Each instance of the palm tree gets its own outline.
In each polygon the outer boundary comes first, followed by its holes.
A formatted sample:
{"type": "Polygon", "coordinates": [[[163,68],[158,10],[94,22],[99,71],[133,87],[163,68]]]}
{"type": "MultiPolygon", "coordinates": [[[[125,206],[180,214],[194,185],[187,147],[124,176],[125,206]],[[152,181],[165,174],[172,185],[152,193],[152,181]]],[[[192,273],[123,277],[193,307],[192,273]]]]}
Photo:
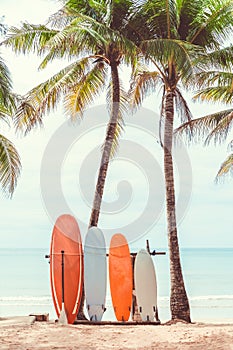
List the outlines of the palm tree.
{"type": "MultiPolygon", "coordinates": [[[[19,176],[21,168],[20,158],[18,153],[12,142],[7,138],[3,135],[0,134],[0,183],[2,191],[6,195],[12,196],[14,191],[17,184],[17,180],[19,176]]],[[[12,89],[12,84],[9,70],[4,61],[0,56],[0,120],[9,123],[9,118],[12,116],[15,109],[16,108],[17,96],[13,94],[12,89]]],[[[5,32],[6,28],[3,24],[0,23],[0,34],[5,32]]]]}
{"type": "Polygon", "coordinates": [[[40,25],[23,24],[21,29],[11,27],[4,44],[11,47],[17,53],[36,52],[40,55],[47,53],[39,68],[45,68],[47,64],[57,58],[68,58],[73,62],[43,83],[37,86],[27,93],[22,104],[18,109],[15,120],[17,129],[27,133],[33,128],[42,124],[42,117],[51,110],[55,109],[62,96],[66,113],[74,119],[83,114],[85,109],[89,106],[107,85],[110,119],[106,134],[93,205],[90,221],[90,226],[97,226],[109,160],[114,153],[121,130],[122,113],[126,109],[127,99],[119,78],[118,66],[121,63],[134,65],[137,51],[136,45],[124,36],[124,32],[127,28],[133,6],[133,1],[101,1],[92,2],[69,0],[59,11],[50,17],[48,26],[40,25]]]}
{"type": "Polygon", "coordinates": [[[4,44],[11,47],[17,53],[35,52],[41,55],[47,53],[39,68],[45,68],[47,64],[57,58],[67,58],[73,62],[43,83],[35,87],[26,94],[23,102],[17,110],[15,121],[17,129],[27,133],[33,128],[41,125],[43,116],[51,110],[55,109],[62,97],[66,112],[73,119],[82,116],[85,110],[107,86],[107,99],[110,117],[107,129],[98,176],[89,226],[97,226],[99,217],[106,176],[110,159],[115,153],[122,128],[122,118],[127,105],[127,97],[120,80],[118,67],[121,63],[134,66],[137,55],[137,46],[124,35],[130,32],[130,17],[134,8],[133,1],[118,0],[114,1],[107,1],[100,0],[96,2],[68,0],[60,10],[49,18],[48,25],[35,25],[24,23],[21,28],[11,28],[4,44]]]}
{"type": "MultiPolygon", "coordinates": [[[[194,97],[194,100],[197,100],[209,102],[220,102],[226,105],[232,106],[233,102],[233,51],[233,47],[231,46],[209,53],[207,62],[203,59],[201,71],[196,74],[196,87],[198,91],[194,97]],[[211,62],[211,69],[209,66],[209,62],[211,62]]],[[[213,140],[215,144],[220,144],[226,140],[230,133],[233,122],[233,109],[229,108],[203,117],[192,120],[190,123],[185,123],[178,128],[177,127],[176,133],[181,135],[185,133],[192,142],[200,142],[204,137],[205,139],[204,145],[208,145],[213,140]],[[190,126],[192,130],[193,137],[189,134],[190,126]]],[[[229,175],[233,175],[233,153],[230,153],[226,159],[221,165],[219,170],[216,176],[216,180],[219,180],[225,176],[229,175]]],[[[229,150],[232,151],[233,139],[229,144],[229,150]]]]}
{"type": "Polygon", "coordinates": [[[180,319],[190,322],[190,309],[182,272],[177,231],[175,196],[172,152],[173,142],[173,135],[175,111],[181,116],[181,120],[191,120],[192,116],[187,104],[181,92],[181,87],[186,88],[198,66],[198,62],[208,49],[219,49],[220,43],[224,41],[232,27],[232,12],[233,4],[231,0],[222,0],[218,1],[210,0],[178,1],[180,0],[166,1],[149,0],[143,2],[141,12],[148,29],[149,36],[145,36],[140,45],[147,63],[154,67],[154,71],[149,70],[145,65],[138,66],[134,73],[132,88],[132,102],[134,109],[142,103],[144,97],[155,90],[158,86],[162,86],[161,127],[161,142],[164,152],[164,168],[166,191],[167,224],[170,259],[170,276],[171,280],[170,305],[172,320],[180,319]]]}

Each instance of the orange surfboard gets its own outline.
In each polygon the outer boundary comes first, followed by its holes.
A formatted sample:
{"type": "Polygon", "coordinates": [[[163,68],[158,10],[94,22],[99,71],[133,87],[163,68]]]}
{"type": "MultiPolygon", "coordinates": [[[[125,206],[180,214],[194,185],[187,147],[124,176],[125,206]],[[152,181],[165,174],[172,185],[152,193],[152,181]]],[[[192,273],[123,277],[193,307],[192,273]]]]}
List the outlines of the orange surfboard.
{"type": "Polygon", "coordinates": [[[110,243],[109,254],[109,273],[110,287],[112,302],[115,314],[118,321],[128,321],[130,315],[132,303],[132,294],[133,290],[132,279],[132,264],[128,244],[126,238],[121,234],[115,234],[112,238],[110,243]]]}
{"type": "Polygon", "coordinates": [[[66,214],[58,217],[53,228],[50,251],[50,279],[53,301],[58,318],[60,316],[62,308],[62,296],[64,299],[64,303],[63,303],[67,319],[69,324],[73,324],[76,318],[79,308],[81,299],[83,282],[83,252],[80,232],[78,224],[75,218],[70,215],[66,214]],[[62,266],[62,250],[63,252],[63,269],[62,266]]]}

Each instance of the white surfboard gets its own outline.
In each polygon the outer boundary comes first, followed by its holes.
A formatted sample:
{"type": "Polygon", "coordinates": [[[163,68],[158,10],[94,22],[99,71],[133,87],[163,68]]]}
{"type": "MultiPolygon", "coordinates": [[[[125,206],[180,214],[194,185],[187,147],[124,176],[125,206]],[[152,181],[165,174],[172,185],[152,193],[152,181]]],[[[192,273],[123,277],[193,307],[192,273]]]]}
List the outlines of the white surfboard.
{"type": "Polygon", "coordinates": [[[84,285],[86,301],[86,305],[88,314],[91,321],[101,321],[105,308],[107,276],[106,246],[104,236],[101,230],[96,227],[91,227],[88,231],[85,239],[84,250],[84,285]]]}
{"type": "Polygon", "coordinates": [[[149,253],[145,249],[141,249],[138,253],[135,260],[134,275],[135,286],[136,298],[139,312],[143,321],[154,321],[156,312],[157,304],[157,286],[155,270],[154,266],[153,261],[149,253]]]}

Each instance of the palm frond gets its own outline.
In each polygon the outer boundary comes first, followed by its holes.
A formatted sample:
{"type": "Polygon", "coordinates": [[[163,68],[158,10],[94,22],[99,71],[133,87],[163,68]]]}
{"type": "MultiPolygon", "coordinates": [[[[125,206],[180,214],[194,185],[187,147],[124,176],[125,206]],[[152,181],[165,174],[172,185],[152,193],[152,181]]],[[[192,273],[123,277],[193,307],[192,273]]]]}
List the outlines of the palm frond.
{"type": "Polygon", "coordinates": [[[59,30],[66,27],[66,26],[70,24],[73,19],[75,18],[76,14],[77,13],[67,6],[64,6],[55,13],[49,16],[47,23],[49,25],[53,28],[57,28],[59,30]]]}
{"type": "Polygon", "coordinates": [[[103,24],[98,22],[94,19],[80,13],[71,21],[71,23],[48,40],[41,52],[49,51],[49,53],[41,64],[41,68],[45,67],[49,61],[51,61],[55,58],[67,58],[72,59],[84,51],[85,54],[96,53],[99,51],[104,51],[109,44],[114,42],[114,46],[117,47],[126,63],[135,61],[135,56],[137,52],[137,47],[129,40],[128,40],[122,35],[103,24]],[[125,57],[132,51],[133,50],[131,54],[130,59],[125,57]]]}
{"type": "Polygon", "coordinates": [[[166,67],[168,62],[172,62],[175,66],[184,83],[193,75],[195,64],[194,66],[193,58],[200,54],[204,54],[202,48],[195,46],[183,41],[178,40],[166,39],[158,39],[152,40],[144,41],[141,46],[143,52],[148,60],[153,59],[161,64],[166,67]]]}
{"type": "MultiPolygon", "coordinates": [[[[40,53],[44,52],[44,53],[48,52],[40,64],[39,69],[43,69],[47,67],[48,63],[51,63],[55,59],[66,59],[75,61],[80,58],[81,60],[85,56],[89,56],[95,52],[95,48],[96,42],[91,39],[87,34],[85,29],[77,30],[77,28],[72,28],[72,30],[68,30],[71,28],[67,28],[63,30],[65,31],[61,31],[50,39],[42,49],[40,53]]],[[[98,46],[100,43],[98,40],[98,46]]]]}
{"type": "Polygon", "coordinates": [[[86,57],[67,66],[52,77],[46,81],[40,84],[27,93],[18,108],[14,120],[16,131],[26,134],[34,128],[41,127],[42,125],[42,116],[55,109],[62,97],[66,95],[70,88],[76,84],[90,67],[90,57],[86,57]]]}
{"type": "Polygon", "coordinates": [[[231,0],[204,0],[202,3],[202,8],[196,16],[190,28],[190,33],[188,39],[189,42],[211,49],[216,49],[228,39],[232,29],[233,25],[233,4],[231,0]]]}
{"type": "Polygon", "coordinates": [[[230,111],[225,117],[221,119],[214,129],[212,130],[208,136],[205,141],[205,144],[209,144],[212,139],[213,139],[215,144],[218,143],[220,144],[225,141],[233,125],[233,111],[230,111]]]}
{"type": "Polygon", "coordinates": [[[105,23],[107,22],[103,20],[107,11],[107,9],[109,1],[104,0],[100,0],[96,1],[97,0],[92,1],[74,0],[68,0],[64,1],[64,10],[66,14],[71,15],[75,17],[77,17],[77,15],[82,14],[90,17],[96,20],[105,23]]]}
{"type": "Polygon", "coordinates": [[[0,56],[0,117],[1,121],[4,121],[8,123],[8,117],[12,116],[16,108],[16,104],[18,103],[19,97],[19,96],[13,93],[12,90],[12,85],[11,76],[8,68],[0,56]]]}
{"type": "Polygon", "coordinates": [[[171,0],[150,0],[145,2],[142,6],[142,10],[146,15],[148,25],[151,31],[155,33],[155,37],[166,38],[177,38],[178,20],[178,2],[171,0]]]}
{"type": "Polygon", "coordinates": [[[232,93],[233,96],[233,74],[231,71],[215,70],[210,70],[210,69],[206,71],[205,70],[195,74],[195,85],[198,89],[208,87],[215,87],[217,86],[222,87],[226,87],[229,89],[229,93],[232,93]]]}
{"type": "Polygon", "coordinates": [[[219,49],[209,52],[204,56],[202,57],[201,62],[199,62],[200,65],[202,69],[208,71],[210,67],[210,64],[213,68],[214,69],[218,69],[222,70],[224,69],[230,71],[232,70],[233,60],[232,62],[233,52],[233,45],[230,45],[230,46],[219,49]]]}
{"type": "Polygon", "coordinates": [[[106,79],[106,72],[107,74],[106,68],[103,62],[97,62],[95,66],[67,89],[67,91],[64,102],[65,109],[67,114],[74,120],[79,116],[82,116],[86,108],[91,104],[104,88],[106,79]]]}
{"type": "MultiPolygon", "coordinates": [[[[181,92],[178,88],[176,88],[175,93],[175,105],[177,114],[180,118],[182,123],[186,122],[190,123],[193,118],[192,114],[186,101],[181,92]]],[[[191,123],[190,126],[191,128],[191,123]]]]}
{"type": "Polygon", "coordinates": [[[51,39],[57,32],[57,30],[50,29],[43,25],[35,25],[27,23],[23,23],[21,28],[10,27],[7,33],[6,39],[1,43],[7,47],[11,47],[14,52],[18,54],[21,53],[25,54],[32,52],[38,54],[43,47],[45,46],[49,39],[51,39]]]}
{"type": "Polygon", "coordinates": [[[75,18],[70,24],[53,36],[46,43],[41,52],[44,53],[48,51],[48,55],[41,64],[41,67],[44,68],[47,64],[55,58],[66,58],[70,59],[77,58],[81,52],[86,54],[95,53],[101,45],[105,45],[105,39],[94,29],[87,23],[84,23],[82,17],[78,18],[75,18]]]}
{"type": "Polygon", "coordinates": [[[20,96],[13,93],[10,93],[8,96],[7,101],[3,102],[1,98],[0,101],[0,119],[8,124],[9,124],[9,118],[11,118],[13,117],[16,110],[17,106],[20,102],[21,101],[21,97],[20,96]]]}
{"type": "Polygon", "coordinates": [[[135,43],[129,38],[125,35],[124,31],[125,30],[121,28],[122,31],[109,27],[102,23],[97,21],[92,18],[86,16],[82,16],[83,19],[86,20],[86,25],[91,26],[93,30],[92,34],[98,35],[96,39],[102,38],[102,42],[106,44],[106,45],[113,44],[115,48],[120,52],[121,58],[122,63],[129,64],[133,67],[135,65],[137,56],[139,50],[135,43]]]}
{"type": "Polygon", "coordinates": [[[129,94],[131,102],[131,107],[134,111],[135,110],[141,106],[144,99],[156,90],[156,89],[161,82],[161,77],[158,71],[152,71],[154,72],[149,71],[147,67],[143,65],[138,65],[136,71],[135,69],[134,74],[131,79],[132,81],[130,88],[129,94]]]}
{"type": "Polygon", "coordinates": [[[195,80],[193,84],[199,91],[195,94],[193,98],[194,100],[209,101],[219,102],[227,104],[232,104],[233,100],[233,75],[232,71],[228,70],[207,70],[199,72],[195,76],[195,80]]]}
{"type": "Polygon", "coordinates": [[[223,163],[222,163],[218,172],[215,179],[216,182],[219,182],[224,179],[228,176],[229,176],[233,177],[233,154],[230,154],[223,163]]]}
{"type": "Polygon", "coordinates": [[[21,167],[20,159],[19,155],[12,142],[2,135],[0,135],[0,185],[2,189],[4,194],[12,196],[13,193],[17,184],[17,181],[20,173],[21,167]]]}
{"type": "Polygon", "coordinates": [[[188,1],[178,0],[177,3],[177,8],[179,15],[178,38],[185,41],[189,41],[190,28],[192,25],[198,14],[203,11],[203,1],[188,1]]]}
{"type": "MultiPolygon", "coordinates": [[[[198,143],[202,142],[202,141],[204,137],[208,137],[213,130],[217,131],[218,125],[220,125],[224,126],[224,121],[226,117],[227,119],[225,120],[231,121],[227,118],[233,113],[233,109],[229,109],[231,110],[227,110],[208,115],[203,117],[194,119],[191,121],[183,124],[175,130],[174,134],[177,134],[184,138],[185,140],[189,142],[198,143]],[[190,133],[190,126],[192,131],[192,136],[190,133]]],[[[227,134],[229,130],[230,129],[228,129],[227,134]]]]}
{"type": "Polygon", "coordinates": [[[5,35],[5,34],[7,30],[7,25],[6,25],[3,23],[2,23],[4,20],[4,16],[1,16],[0,21],[1,22],[0,25],[0,37],[1,35],[5,35]]]}
{"type": "Polygon", "coordinates": [[[231,104],[233,100],[233,93],[232,89],[227,86],[217,86],[213,87],[208,87],[203,89],[194,95],[193,99],[197,100],[206,101],[221,102],[227,104],[231,104]]]}
{"type": "Polygon", "coordinates": [[[4,61],[0,56],[0,99],[3,104],[7,104],[6,103],[11,92],[12,84],[11,78],[9,70],[4,61]]]}
{"type": "Polygon", "coordinates": [[[233,140],[231,140],[228,145],[228,151],[233,151],[233,140]]]}
{"type": "Polygon", "coordinates": [[[9,125],[9,111],[7,107],[3,104],[0,101],[0,121],[3,122],[4,122],[9,125]]]}
{"type": "Polygon", "coordinates": [[[14,116],[14,126],[17,133],[21,133],[25,135],[29,133],[32,130],[43,126],[42,117],[41,115],[33,105],[33,100],[29,98],[29,96],[25,97],[27,98],[22,99],[22,100],[18,107],[14,116]]]}
{"type": "Polygon", "coordinates": [[[79,13],[73,21],[62,31],[57,35],[48,43],[47,48],[51,47],[59,50],[59,46],[63,49],[64,44],[67,50],[67,54],[72,55],[74,51],[77,55],[78,50],[92,50],[92,52],[96,52],[101,49],[105,50],[107,45],[114,42],[114,47],[120,52],[121,56],[122,62],[133,65],[137,56],[138,51],[138,47],[129,39],[122,33],[121,35],[120,31],[114,30],[104,24],[99,22],[91,17],[79,13]]]}

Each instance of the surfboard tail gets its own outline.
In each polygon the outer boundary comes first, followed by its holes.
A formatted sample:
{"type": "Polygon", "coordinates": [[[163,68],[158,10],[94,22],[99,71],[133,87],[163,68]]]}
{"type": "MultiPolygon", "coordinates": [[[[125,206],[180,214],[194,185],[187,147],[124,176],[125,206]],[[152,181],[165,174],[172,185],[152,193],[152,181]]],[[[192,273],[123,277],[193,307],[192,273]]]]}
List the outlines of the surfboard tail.
{"type": "Polygon", "coordinates": [[[68,324],[68,321],[64,305],[64,303],[62,303],[62,307],[60,315],[58,321],[59,324],[63,324],[64,325],[68,324]]]}

